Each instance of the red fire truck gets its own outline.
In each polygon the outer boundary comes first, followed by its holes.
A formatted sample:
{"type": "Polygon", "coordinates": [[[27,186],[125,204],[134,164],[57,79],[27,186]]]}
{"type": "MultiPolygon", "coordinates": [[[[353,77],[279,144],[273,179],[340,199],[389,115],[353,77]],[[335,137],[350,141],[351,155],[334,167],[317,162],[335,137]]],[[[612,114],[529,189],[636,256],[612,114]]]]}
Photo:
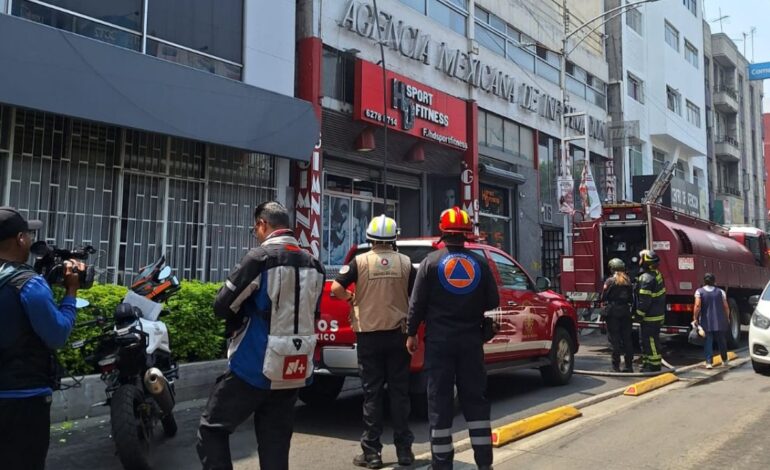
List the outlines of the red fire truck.
{"type": "Polygon", "coordinates": [[[663,333],[685,334],[689,331],[694,303],[694,291],[701,286],[704,273],[709,272],[715,273],[717,285],[726,291],[730,308],[730,332],[727,343],[737,348],[740,337],[740,323],[749,324],[752,309],[748,301],[749,297],[760,293],[770,278],[770,257],[768,253],[768,238],[765,232],[751,227],[727,227],[701,219],[653,203],[646,202],[605,205],[600,218],[573,224],[572,255],[562,257],[561,285],[563,294],[578,308],[579,328],[602,328],[595,302],[599,299],[604,281],[608,275],[607,262],[613,258],[620,258],[625,262],[634,279],[638,273],[638,255],[641,249],[653,249],[661,258],[660,269],[665,279],[667,305],[663,333]]]}

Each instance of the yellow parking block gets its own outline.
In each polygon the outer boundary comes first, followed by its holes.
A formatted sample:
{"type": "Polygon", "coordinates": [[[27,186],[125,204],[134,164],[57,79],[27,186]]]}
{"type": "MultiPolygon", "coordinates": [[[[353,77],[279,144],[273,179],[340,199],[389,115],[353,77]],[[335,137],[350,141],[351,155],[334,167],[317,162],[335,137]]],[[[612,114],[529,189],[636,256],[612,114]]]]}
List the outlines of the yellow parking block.
{"type": "MultiPolygon", "coordinates": [[[[720,355],[717,355],[713,357],[712,361],[712,365],[714,366],[718,366],[722,364],[722,360],[720,355]]],[[[736,353],[732,351],[728,351],[727,353],[728,359],[729,361],[733,361],[739,357],[736,353]]]]}
{"type": "Polygon", "coordinates": [[[511,442],[536,433],[583,415],[577,408],[570,406],[563,406],[494,429],[493,428],[492,435],[493,446],[499,447],[511,442]]]}
{"type": "Polygon", "coordinates": [[[680,379],[677,376],[671,373],[665,373],[660,375],[647,379],[629,386],[624,393],[624,395],[631,396],[638,396],[677,381],[680,379]]]}

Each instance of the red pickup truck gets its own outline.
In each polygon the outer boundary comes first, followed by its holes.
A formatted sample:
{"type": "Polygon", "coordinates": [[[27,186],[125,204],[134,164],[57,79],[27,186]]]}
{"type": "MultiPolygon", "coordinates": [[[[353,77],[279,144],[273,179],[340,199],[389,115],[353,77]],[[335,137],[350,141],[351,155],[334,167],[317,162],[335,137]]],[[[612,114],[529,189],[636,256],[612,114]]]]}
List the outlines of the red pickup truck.
{"type": "MultiPolygon", "coordinates": [[[[515,260],[501,250],[484,244],[469,243],[468,248],[485,257],[497,282],[500,295],[500,307],[485,314],[494,317],[501,326],[500,332],[484,346],[487,369],[490,373],[518,368],[539,368],[543,379],[548,385],[564,385],[571,379],[574,366],[574,355],[578,349],[577,321],[575,310],[563,296],[549,289],[550,281],[546,278],[538,278],[536,283],[515,260]]],[[[300,390],[300,397],[307,405],[323,405],[332,402],[340,392],[346,377],[358,375],[356,336],[349,324],[350,307],[347,302],[334,298],[330,292],[331,279],[325,287],[321,303],[321,314],[316,326],[318,341],[315,353],[315,375],[313,384],[300,390]]],[[[421,339],[420,350],[412,356],[410,392],[413,398],[413,409],[416,414],[425,414],[426,382],[423,367],[423,343],[421,339]]],[[[440,247],[435,239],[404,239],[397,242],[399,252],[409,256],[415,267],[432,251],[440,247]]],[[[352,247],[346,258],[345,264],[356,255],[369,249],[368,243],[352,247]]],[[[424,326],[419,330],[422,337],[424,326]]]]}

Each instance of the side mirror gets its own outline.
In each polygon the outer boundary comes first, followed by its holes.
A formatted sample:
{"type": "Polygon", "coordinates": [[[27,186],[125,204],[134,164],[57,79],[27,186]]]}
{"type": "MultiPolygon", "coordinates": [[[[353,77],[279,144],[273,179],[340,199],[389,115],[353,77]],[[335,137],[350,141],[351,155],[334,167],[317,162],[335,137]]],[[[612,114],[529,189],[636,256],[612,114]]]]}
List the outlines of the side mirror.
{"type": "Polygon", "coordinates": [[[162,281],[168,278],[171,274],[172,269],[168,266],[164,266],[166,267],[162,268],[158,275],[158,280],[162,281]]]}
{"type": "Polygon", "coordinates": [[[758,295],[753,295],[749,297],[748,302],[751,306],[752,308],[756,308],[757,304],[758,305],[760,298],[760,296],[758,295]]]}
{"type": "Polygon", "coordinates": [[[536,283],[536,287],[538,291],[544,291],[550,289],[551,285],[551,280],[546,277],[542,277],[542,276],[537,278],[536,283]]]}
{"type": "Polygon", "coordinates": [[[77,297],[79,298],[76,298],[76,309],[82,309],[87,307],[91,304],[88,300],[81,298],[77,297]]]}

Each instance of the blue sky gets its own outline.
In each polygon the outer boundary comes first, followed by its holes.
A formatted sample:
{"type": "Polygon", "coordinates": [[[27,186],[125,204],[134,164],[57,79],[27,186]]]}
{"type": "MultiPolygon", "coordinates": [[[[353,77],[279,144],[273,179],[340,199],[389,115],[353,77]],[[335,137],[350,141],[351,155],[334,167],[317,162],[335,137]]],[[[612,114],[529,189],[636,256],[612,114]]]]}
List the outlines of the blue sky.
{"type": "MultiPolygon", "coordinates": [[[[704,2],[705,18],[710,24],[713,33],[723,32],[732,38],[740,51],[744,51],[743,32],[749,33],[752,27],[756,28],[753,41],[754,45],[754,63],[770,62],[770,0],[701,0],[704,2]],[[730,17],[723,20],[721,26],[719,21],[713,21],[720,17],[720,9],[722,15],[730,17]]],[[[764,88],[765,96],[763,107],[764,112],[770,112],[770,80],[765,80],[764,88]]],[[[752,60],[751,36],[747,36],[745,54],[748,60],[752,60]]]]}

